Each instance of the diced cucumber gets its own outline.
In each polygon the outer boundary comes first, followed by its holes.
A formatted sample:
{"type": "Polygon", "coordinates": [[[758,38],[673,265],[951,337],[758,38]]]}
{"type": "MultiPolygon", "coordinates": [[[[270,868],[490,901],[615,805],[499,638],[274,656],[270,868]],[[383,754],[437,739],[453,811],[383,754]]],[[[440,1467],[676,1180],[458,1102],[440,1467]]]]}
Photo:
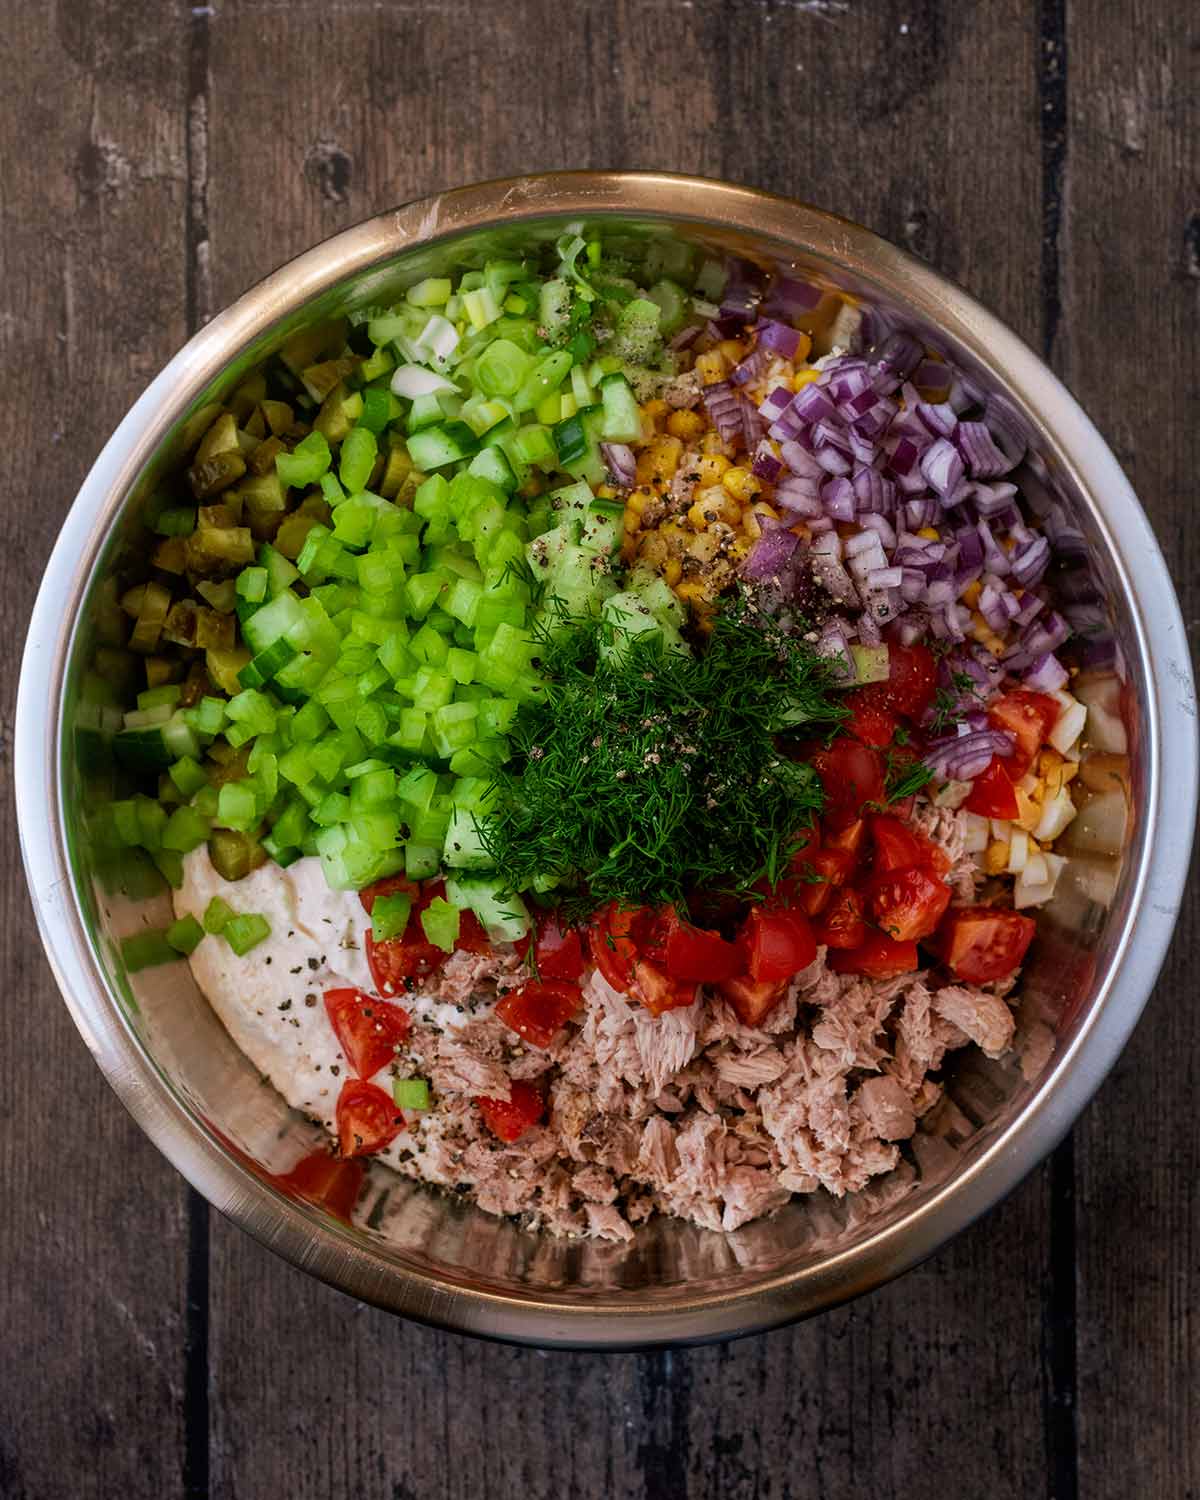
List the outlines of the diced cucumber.
{"type": "Polygon", "coordinates": [[[516,942],[529,932],[531,923],[527,907],[519,895],[505,893],[502,882],[493,878],[446,876],[446,898],[462,910],[473,910],[492,941],[516,942]]]}
{"type": "Polygon", "coordinates": [[[611,374],[601,379],[600,392],[603,412],[602,435],[605,441],[629,443],[638,440],[642,434],[642,422],[640,410],[632,389],[623,374],[611,374]]]}
{"type": "Polygon", "coordinates": [[[493,867],[493,862],[479,835],[476,812],[462,808],[456,808],[451,817],[442,854],[442,861],[447,867],[457,869],[489,869],[493,867]]]}
{"type": "Polygon", "coordinates": [[[471,428],[465,422],[451,421],[439,427],[433,427],[410,434],[407,445],[413,464],[419,469],[427,471],[443,467],[448,464],[472,457],[478,451],[479,442],[471,428]]]}

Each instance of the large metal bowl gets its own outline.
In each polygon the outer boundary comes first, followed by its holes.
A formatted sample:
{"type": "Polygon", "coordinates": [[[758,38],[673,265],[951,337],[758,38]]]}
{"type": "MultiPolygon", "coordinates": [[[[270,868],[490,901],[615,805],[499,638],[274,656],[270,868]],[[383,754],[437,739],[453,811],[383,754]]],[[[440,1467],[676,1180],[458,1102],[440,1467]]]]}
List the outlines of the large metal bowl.
{"type": "Polygon", "coordinates": [[[218,1209],[293,1262],[354,1296],[443,1327],[532,1343],[616,1348],[734,1336],[814,1313],[912,1267],[1007,1193],[1062,1137],[1118,1056],[1153,986],[1177,915],[1195,819],[1197,754],[1187,644],[1170,579],[1147,521],[1108,447],[1066,390],[1022,341],[951,282],[858,226],[797,203],[727,184],[662,174],[570,173],[481,184],[410,204],[339,234],[271,275],[195,335],[138,400],[94,465],[64,523],[32,617],[17,710],[16,783],[24,854],[43,941],[75,1023],[120,1098],[158,1147],[218,1209]],[[1087,538],[1096,588],[1119,648],[1109,676],[1133,764],[1133,791],[1120,836],[1090,834],[1084,814],[1058,898],[1045,916],[1025,981],[1016,1058],[1005,1065],[967,1058],[950,1071],[946,1103],[892,1176],[843,1204],[819,1194],[728,1236],[661,1219],[640,1228],[631,1247],[544,1238],[377,1169],[351,1227],[288,1195],[275,1179],[311,1144],[316,1128],[291,1113],[234,1048],[181,964],[125,977],[112,941],[166,895],[141,893],[140,904],[105,892],[83,836],[81,751],[89,722],[79,687],[106,578],[138,526],[138,503],[173,456],[188,415],[222,395],[305,321],[393,297],[403,286],[497,246],[553,236],[571,219],[646,237],[678,235],[711,248],[784,264],[914,328],[1007,402],[1033,436],[1034,478],[1060,496],[1087,538]]]}

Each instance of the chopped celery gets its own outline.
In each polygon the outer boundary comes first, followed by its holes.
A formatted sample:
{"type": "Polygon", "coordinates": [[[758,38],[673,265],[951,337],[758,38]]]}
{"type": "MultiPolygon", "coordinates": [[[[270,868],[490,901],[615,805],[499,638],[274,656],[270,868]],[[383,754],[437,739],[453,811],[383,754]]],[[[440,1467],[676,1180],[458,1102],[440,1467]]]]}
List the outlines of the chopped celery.
{"type": "Polygon", "coordinates": [[[208,904],[203,915],[202,921],[205,932],[211,934],[219,934],[223,932],[228,922],[236,916],[232,908],[220,897],[214,896],[208,904]]]}
{"type": "Polygon", "coordinates": [[[431,1101],[429,1084],[423,1079],[417,1078],[402,1079],[395,1078],[392,1085],[393,1099],[396,1106],[402,1110],[418,1111],[429,1109],[431,1101]]]}
{"type": "Polygon", "coordinates": [[[377,896],[372,907],[372,936],[376,942],[383,942],[403,935],[411,913],[413,898],[409,892],[398,891],[391,894],[377,896]]]}
{"type": "Polygon", "coordinates": [[[447,952],[452,952],[459,936],[461,917],[459,909],[441,897],[435,897],[420,914],[421,925],[428,941],[447,952]]]}
{"type": "Polygon", "coordinates": [[[167,943],[180,954],[187,956],[193,952],[205,935],[204,927],[193,916],[187,915],[168,926],[164,935],[167,943]]]}
{"type": "Polygon", "coordinates": [[[164,931],[157,929],[148,929],[121,939],[121,953],[127,972],[133,973],[145,968],[175,961],[180,957],[180,953],[170,943],[164,931]]]}
{"type": "Polygon", "coordinates": [[[271,929],[268,920],[259,913],[247,913],[233,916],[227,920],[222,930],[222,934],[236,955],[243,956],[260,943],[270,936],[271,929]]]}

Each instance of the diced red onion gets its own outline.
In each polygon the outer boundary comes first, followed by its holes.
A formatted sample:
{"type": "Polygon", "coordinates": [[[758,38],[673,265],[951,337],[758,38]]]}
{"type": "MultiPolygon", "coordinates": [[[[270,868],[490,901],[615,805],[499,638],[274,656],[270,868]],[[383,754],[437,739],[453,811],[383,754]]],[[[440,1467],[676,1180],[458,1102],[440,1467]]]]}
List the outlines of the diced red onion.
{"type": "Polygon", "coordinates": [[[829,422],[836,419],[836,407],[825,390],[817,383],[811,382],[806,384],[797,392],[790,409],[805,423],[829,422]]]}
{"type": "MultiPolygon", "coordinates": [[[[811,480],[789,475],[777,483],[775,493],[775,502],[793,514],[806,518],[822,517],[823,513],[822,499],[817,487],[811,480]]],[[[845,481],[830,480],[831,484],[845,481]]]]}
{"type": "Polygon", "coordinates": [[[623,443],[602,442],[600,446],[601,454],[607,469],[616,486],[630,489],[636,482],[636,460],[631,448],[623,443]]]}
{"type": "Polygon", "coordinates": [[[963,477],[962,459],[954,445],[945,438],[939,438],[921,455],[920,466],[922,474],[931,487],[943,496],[953,492],[959,485],[963,477]]]}
{"type": "Polygon", "coordinates": [[[762,310],[772,315],[790,319],[812,311],[820,302],[822,295],[821,290],[809,283],[793,277],[780,276],[771,287],[762,310]]]}
{"type": "Polygon", "coordinates": [[[1036,658],[1034,662],[1023,674],[1025,685],[1037,691],[1051,693],[1063,688],[1068,680],[1069,674],[1053,653],[1046,652],[1036,658]]]}
{"type": "Polygon", "coordinates": [[[931,497],[923,499],[906,501],[902,508],[902,512],[905,526],[914,531],[933,525],[939,517],[940,509],[939,502],[931,497]]]}
{"type": "Polygon", "coordinates": [[[763,435],[763,422],[754,403],[743,394],[738,400],[743,440],[747,450],[752,452],[763,435]]]}
{"type": "Polygon", "coordinates": [[[1025,589],[1041,581],[1049,565],[1051,553],[1050,544],[1044,536],[1039,536],[1015,551],[1011,556],[1011,571],[1015,582],[1025,589]]]}
{"type": "Polygon", "coordinates": [[[896,501],[894,484],[882,476],[877,469],[863,466],[856,471],[853,477],[853,485],[859,513],[885,514],[894,510],[896,501]]]}
{"type": "Polygon", "coordinates": [[[984,420],[997,445],[1009,460],[1010,467],[1015,466],[1026,452],[1028,442],[1023,422],[1006,397],[998,393],[991,393],[986,399],[984,406],[984,420]]]}
{"type": "Polygon", "coordinates": [[[865,530],[875,531],[885,549],[895,548],[897,540],[896,532],[885,516],[872,513],[860,514],[860,523],[865,530]]]}
{"type": "Polygon", "coordinates": [[[848,436],[851,455],[859,465],[872,465],[875,461],[878,454],[877,445],[857,432],[856,428],[852,426],[848,429],[848,436]]]}
{"type": "Polygon", "coordinates": [[[708,415],[725,443],[734,443],[743,433],[742,414],[739,398],[727,381],[707,385],[702,392],[702,399],[708,415]]]}
{"type": "Polygon", "coordinates": [[[901,437],[889,455],[888,464],[893,474],[900,476],[908,475],[918,463],[920,452],[915,443],[907,437],[901,437]]]}
{"type": "Polygon", "coordinates": [[[1023,598],[1021,610],[1014,619],[1014,623],[1019,627],[1024,628],[1046,607],[1044,600],[1034,594],[1027,592],[1023,598]]]}
{"type": "Polygon", "coordinates": [[[873,388],[882,394],[890,395],[908,378],[920,362],[922,354],[921,346],[913,334],[897,329],[882,343],[875,361],[872,379],[873,388]]]}
{"type": "Polygon", "coordinates": [[[766,352],[760,347],[750,352],[732,369],[730,377],[733,384],[740,386],[759,380],[765,372],[768,362],[766,352]]]}
{"type": "Polygon", "coordinates": [[[789,469],[798,477],[820,479],[824,477],[825,472],[810,452],[798,442],[785,439],[780,445],[781,456],[789,469]]]}
{"type": "Polygon", "coordinates": [[[881,644],[882,634],[880,625],[873,616],[870,610],[864,610],[858,621],[858,632],[861,643],[868,646],[881,644]]]}
{"type": "Polygon", "coordinates": [[[1011,500],[1017,493],[1015,485],[1004,483],[992,485],[976,482],[971,489],[971,497],[980,515],[990,518],[998,518],[1000,513],[1009,509],[1011,500]]]}
{"type": "Polygon", "coordinates": [[[673,351],[679,351],[689,348],[694,343],[701,333],[701,325],[693,324],[678,331],[671,339],[668,344],[668,348],[673,351]]]}
{"type": "Polygon", "coordinates": [[[955,435],[958,422],[954,410],[947,404],[933,404],[921,401],[916,408],[917,414],[930,433],[936,437],[950,438],[955,435]]]}
{"type": "Polygon", "coordinates": [[[755,581],[777,578],[786,571],[799,544],[799,538],[784,526],[763,532],[749,552],[742,566],[744,576],[755,581]]]}
{"type": "Polygon", "coordinates": [[[872,590],[902,589],[904,569],[896,566],[872,569],[866,576],[866,585],[872,590]]]}
{"type": "Polygon", "coordinates": [[[1013,464],[997,445],[989,429],[982,421],[961,422],[953,435],[964,457],[968,471],[972,476],[979,479],[994,478],[1009,472],[1013,464]]]}
{"type": "Polygon", "coordinates": [[[935,775],[941,775],[949,781],[973,781],[989,767],[993,756],[1007,757],[1013,754],[1013,736],[1004,729],[980,729],[946,739],[935,739],[926,754],[926,764],[935,775]]]}
{"type": "Polygon", "coordinates": [[[795,395],[789,386],[779,385],[772,389],[759,406],[759,412],[765,421],[770,422],[775,420],[791,405],[795,395]]]}
{"type": "MultiPolygon", "coordinates": [[[[858,593],[849,574],[835,556],[818,554],[815,550],[811,555],[812,571],[821,587],[837,602],[852,605],[858,605],[858,593]]],[[[826,537],[819,537],[818,541],[823,541],[826,537]]]]}
{"type": "Polygon", "coordinates": [[[758,477],[772,483],[776,482],[785,469],[781,459],[775,456],[769,443],[764,439],[756,447],[752,464],[752,472],[758,477]]]}
{"type": "Polygon", "coordinates": [[[827,445],[814,450],[814,456],[821,467],[828,473],[834,475],[849,475],[852,466],[852,462],[849,456],[841,450],[831,445],[827,445]]]}
{"type": "Polygon", "coordinates": [[[924,359],[910,376],[912,384],[927,390],[948,390],[952,381],[952,372],[945,363],[931,359],[924,359]]]}
{"type": "Polygon", "coordinates": [[[853,521],[855,513],[855,499],[853,487],[850,481],[844,477],[836,476],[829,479],[821,486],[820,497],[826,515],[837,521],[853,521]]]}
{"type": "Polygon", "coordinates": [[[843,543],[840,535],[832,531],[828,534],[820,536],[812,545],[813,553],[820,556],[829,556],[839,560],[842,556],[843,548],[843,543]]]}
{"type": "Polygon", "coordinates": [[[1019,601],[1003,587],[988,581],[981,590],[978,603],[978,608],[992,630],[998,633],[1006,631],[1010,621],[1020,608],[1019,601]]]}
{"type": "Polygon", "coordinates": [[[924,591],[926,581],[924,575],[919,569],[909,566],[901,566],[900,571],[902,576],[900,586],[901,596],[907,603],[912,604],[921,600],[924,591]]]}
{"type": "Polygon", "coordinates": [[[794,360],[799,347],[801,336],[800,332],[784,323],[770,319],[761,319],[757,325],[758,339],[758,347],[772,350],[788,360],[794,360]]]}
{"type": "Polygon", "coordinates": [[[855,668],[845,629],[840,623],[829,622],[822,631],[815,648],[817,654],[829,660],[838,675],[853,678],[855,674],[855,668]]]}

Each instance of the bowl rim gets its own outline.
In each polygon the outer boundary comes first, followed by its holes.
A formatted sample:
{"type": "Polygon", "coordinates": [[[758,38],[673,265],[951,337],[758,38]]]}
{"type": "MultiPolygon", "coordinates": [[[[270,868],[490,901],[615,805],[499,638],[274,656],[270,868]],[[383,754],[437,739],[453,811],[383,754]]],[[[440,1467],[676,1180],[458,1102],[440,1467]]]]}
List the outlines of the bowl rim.
{"type": "Polygon", "coordinates": [[[879,1285],[917,1264],[1010,1192],[1062,1138],[1110,1069],[1141,1014],[1170,942],[1186,879],[1198,795],[1195,699],[1186,634],[1169,574],[1150,525],[1111,450],[1065,387],[1023,340],[955,283],[863,227],[805,203],[723,181],[663,172],[586,171],[497,179],[414,200],[339,232],[272,272],[210,321],[179,350],[131,407],[81,484],[50,557],[30,620],[18,691],[14,761],[22,851],[40,934],[59,989],[93,1057],[129,1112],[168,1160],[221,1212],[293,1264],[360,1299],[433,1326],[520,1343],[613,1350],[701,1342],[761,1331],[819,1312],[879,1285]],[[1147,703],[1142,746],[1148,775],[1136,874],[1110,967],[1083,1022],[1046,1070],[1021,1112],[980,1150],[976,1160],[909,1213],[817,1266],[754,1280],[741,1290],[685,1294],[673,1305],[628,1294],[573,1302],[482,1290],[380,1262],[339,1227],[285,1198],[251,1173],[184,1107],[135,1036],[93,953],[74,893],[62,798],[62,704],[79,603],[125,495],[169,430],[205,386],[266,328],[340,282],[414,248],[503,225],[516,227],[551,217],[676,221],[761,235],[888,289],[949,334],[1036,414],[1038,424],[1082,494],[1109,548],[1127,599],[1147,703]]]}

